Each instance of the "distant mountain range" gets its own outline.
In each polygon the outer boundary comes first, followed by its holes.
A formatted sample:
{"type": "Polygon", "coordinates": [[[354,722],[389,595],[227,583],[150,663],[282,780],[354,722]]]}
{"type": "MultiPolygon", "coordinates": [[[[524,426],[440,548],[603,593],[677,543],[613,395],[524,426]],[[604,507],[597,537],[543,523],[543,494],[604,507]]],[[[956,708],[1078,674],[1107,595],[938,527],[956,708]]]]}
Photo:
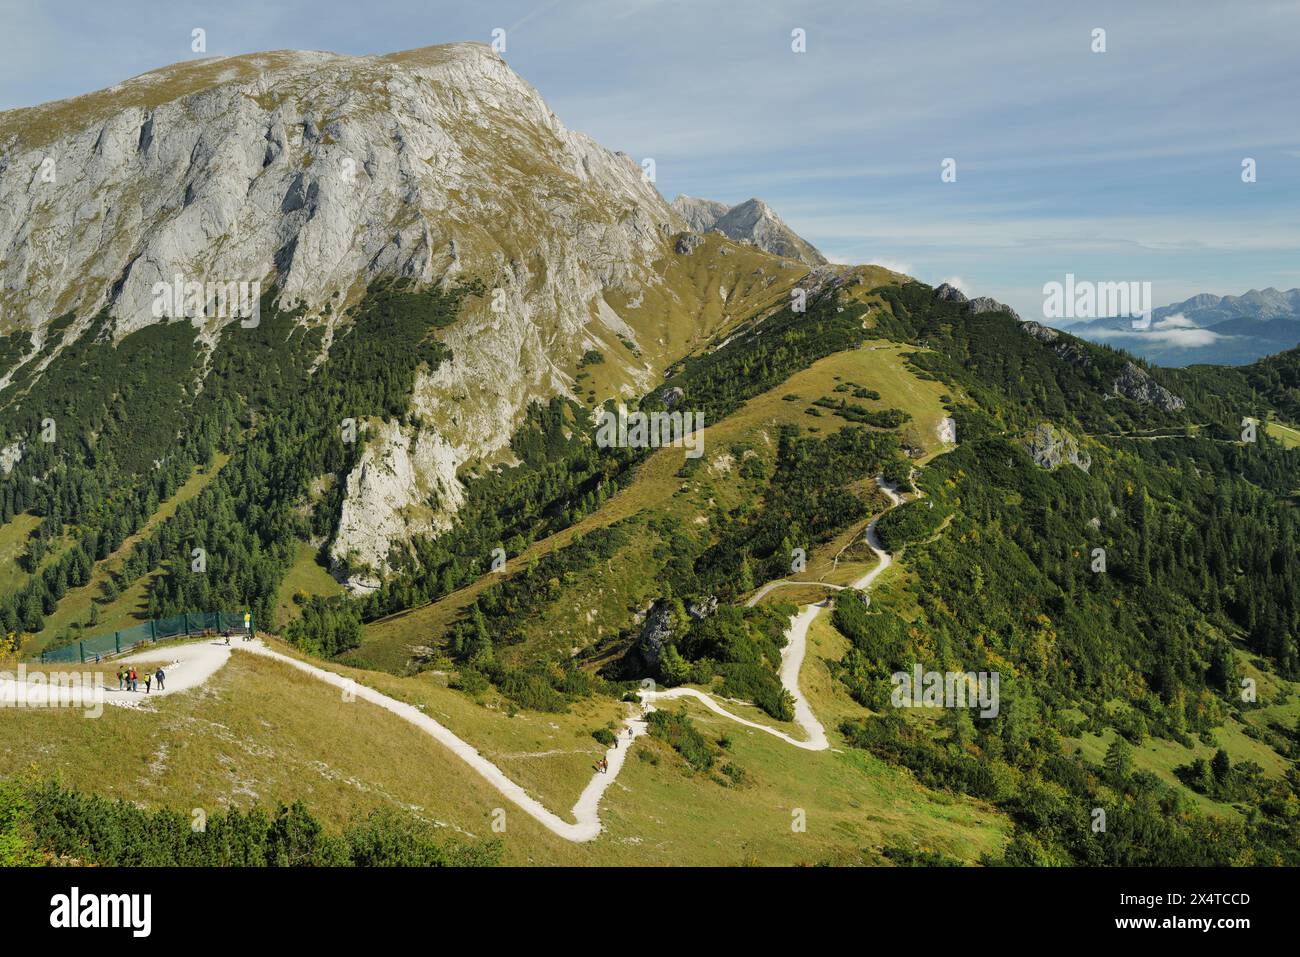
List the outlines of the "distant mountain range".
{"type": "Polygon", "coordinates": [[[1300,344],[1300,289],[1281,291],[1272,287],[1235,296],[1197,295],[1184,301],[1155,309],[1146,328],[1130,317],[1113,317],[1071,324],[1068,331],[1081,337],[1121,347],[1157,365],[1177,367],[1200,363],[1242,365],[1300,344]]]}

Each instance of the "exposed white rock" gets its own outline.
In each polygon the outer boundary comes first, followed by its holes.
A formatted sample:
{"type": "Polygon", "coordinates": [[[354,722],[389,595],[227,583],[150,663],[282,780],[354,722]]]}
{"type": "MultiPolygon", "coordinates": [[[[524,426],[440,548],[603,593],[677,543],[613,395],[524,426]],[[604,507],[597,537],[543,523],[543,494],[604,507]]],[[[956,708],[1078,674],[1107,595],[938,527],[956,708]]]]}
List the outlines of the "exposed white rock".
{"type": "Polygon", "coordinates": [[[940,421],[936,428],[937,437],[940,443],[949,445],[956,444],[957,439],[956,434],[956,421],[951,417],[944,417],[940,421]]]}
{"type": "MultiPolygon", "coordinates": [[[[446,284],[476,277],[503,291],[504,310],[492,311],[492,296],[475,299],[444,337],[454,358],[418,380],[412,409],[423,424],[419,432],[373,428],[364,460],[350,478],[336,550],[382,571],[391,544],[410,534],[444,527],[462,498],[455,471],[463,462],[504,448],[527,402],[571,389],[562,366],[580,352],[592,322],[635,340],[602,295],[608,289],[636,293],[661,281],[653,265],[671,254],[672,237],[685,226],[632,160],[564,127],[536,92],[484,44],[455,44],[375,57],[279,52],[181,63],[83,97],[0,114],[0,315],[6,327],[27,327],[40,348],[52,318],[73,311],[72,335],[80,335],[98,309],[108,309],[118,339],[154,321],[154,283],[252,281],[278,287],[281,306],[304,306],[307,321],[321,315],[334,295],[353,303],[368,281],[383,274],[446,284]]],[[[220,335],[239,335],[237,322],[209,323],[196,347],[208,350],[220,335]]]]}
{"type": "Polygon", "coordinates": [[[690,230],[701,233],[709,231],[730,209],[726,204],[716,201],[683,195],[679,195],[672,202],[673,208],[685,219],[690,230]]]}
{"type": "Polygon", "coordinates": [[[797,234],[762,200],[753,198],[732,208],[712,200],[680,195],[674,199],[672,206],[687,222],[691,230],[698,232],[716,231],[736,241],[747,242],[775,255],[799,260],[810,265],[825,265],[828,261],[815,247],[797,234]]]}
{"type": "Polygon", "coordinates": [[[1034,462],[1038,467],[1049,470],[1054,470],[1066,464],[1074,465],[1085,472],[1089,471],[1091,464],[1090,454],[1081,448],[1074,435],[1049,423],[1041,423],[1023,437],[1023,441],[1034,462]]]}
{"type": "Polygon", "coordinates": [[[339,533],[330,552],[337,562],[346,560],[355,572],[347,584],[356,591],[377,585],[374,574],[366,574],[386,568],[390,543],[404,541],[413,535],[448,529],[450,522],[446,516],[461,505],[464,492],[456,478],[457,452],[434,432],[417,430],[391,422],[377,423],[367,431],[369,440],[359,462],[347,478],[347,492],[341,515],[339,533]],[[430,503],[442,503],[443,509],[432,508],[430,503]]]}
{"type": "Polygon", "coordinates": [[[21,440],[16,440],[0,449],[0,470],[5,475],[10,474],[17,463],[21,461],[23,454],[23,445],[21,440]]]}

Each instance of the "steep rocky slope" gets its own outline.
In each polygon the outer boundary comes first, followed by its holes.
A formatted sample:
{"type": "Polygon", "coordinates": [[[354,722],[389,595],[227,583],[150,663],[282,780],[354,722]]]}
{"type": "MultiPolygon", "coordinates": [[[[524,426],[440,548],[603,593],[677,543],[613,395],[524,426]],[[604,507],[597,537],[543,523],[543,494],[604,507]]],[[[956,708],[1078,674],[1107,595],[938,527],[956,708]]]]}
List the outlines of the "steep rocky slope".
{"type": "MultiPolygon", "coordinates": [[[[30,334],[30,343],[2,373],[1,390],[26,363],[44,369],[64,346],[84,335],[100,310],[111,316],[114,340],[160,321],[155,284],[255,282],[275,291],[281,308],[301,308],[303,323],[325,325],[324,350],[369,282],[379,276],[409,277],[426,283],[482,282],[486,288],[443,335],[453,357],[416,383],[411,422],[372,423],[363,460],[349,477],[334,553],[382,569],[393,541],[447,526],[462,496],[456,471],[467,461],[501,455],[528,401],[571,392],[576,359],[592,347],[613,353],[601,384],[610,392],[638,393],[651,385],[658,371],[728,322],[780,298],[802,273],[758,251],[723,242],[685,256],[675,250],[686,222],[667,204],[634,161],[564,127],[535,91],[484,45],[467,43],[361,58],[322,53],[280,52],[181,63],[75,99],[0,114],[0,331],[30,334]],[[47,347],[52,319],[73,316],[47,347]]],[[[193,320],[198,350],[254,321],[214,316],[209,292],[206,311],[193,320]]]]}

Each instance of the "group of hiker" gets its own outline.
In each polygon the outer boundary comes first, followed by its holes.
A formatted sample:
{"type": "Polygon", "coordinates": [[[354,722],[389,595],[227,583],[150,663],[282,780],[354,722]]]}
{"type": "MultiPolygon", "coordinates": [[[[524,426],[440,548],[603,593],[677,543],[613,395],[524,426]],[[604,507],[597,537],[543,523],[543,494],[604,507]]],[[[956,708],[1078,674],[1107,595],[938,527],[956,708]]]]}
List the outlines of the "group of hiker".
{"type": "MultiPolygon", "coordinates": [[[[120,666],[117,672],[117,676],[119,683],[119,691],[125,691],[138,692],[141,677],[134,666],[120,666]]],[[[165,673],[160,666],[153,674],[145,673],[143,677],[146,694],[151,693],[151,683],[156,680],[160,691],[165,690],[165,673]]]]}
{"type": "MultiPolygon", "coordinates": [[[[602,757],[597,761],[596,768],[601,773],[608,773],[608,758],[602,757]]],[[[629,740],[634,739],[634,731],[630,726],[627,730],[629,740]]],[[[618,737],[616,734],[613,740],[613,748],[618,749],[618,737]]]]}

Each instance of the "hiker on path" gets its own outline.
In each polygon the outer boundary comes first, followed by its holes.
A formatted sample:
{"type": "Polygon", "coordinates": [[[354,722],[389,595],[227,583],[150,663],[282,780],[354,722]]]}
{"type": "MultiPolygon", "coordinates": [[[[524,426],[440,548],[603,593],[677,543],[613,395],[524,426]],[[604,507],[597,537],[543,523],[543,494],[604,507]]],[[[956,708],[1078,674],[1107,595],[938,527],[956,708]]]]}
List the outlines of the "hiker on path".
{"type": "Polygon", "coordinates": [[[146,694],[150,694],[150,689],[152,677],[150,674],[146,673],[145,678],[146,694]]]}
{"type": "Polygon", "coordinates": [[[229,646],[230,642],[230,632],[227,628],[224,632],[225,645],[229,646]]]}
{"type": "Polygon", "coordinates": [[[159,667],[154,676],[159,686],[160,691],[165,690],[164,682],[165,680],[165,674],[162,668],[159,667]]]}
{"type": "Polygon", "coordinates": [[[124,677],[123,670],[120,665],[116,673],[117,679],[119,683],[119,692],[123,690],[124,686],[124,677]]]}
{"type": "Polygon", "coordinates": [[[135,668],[133,666],[130,670],[129,675],[130,690],[133,692],[138,692],[138,674],[135,668]]]}

